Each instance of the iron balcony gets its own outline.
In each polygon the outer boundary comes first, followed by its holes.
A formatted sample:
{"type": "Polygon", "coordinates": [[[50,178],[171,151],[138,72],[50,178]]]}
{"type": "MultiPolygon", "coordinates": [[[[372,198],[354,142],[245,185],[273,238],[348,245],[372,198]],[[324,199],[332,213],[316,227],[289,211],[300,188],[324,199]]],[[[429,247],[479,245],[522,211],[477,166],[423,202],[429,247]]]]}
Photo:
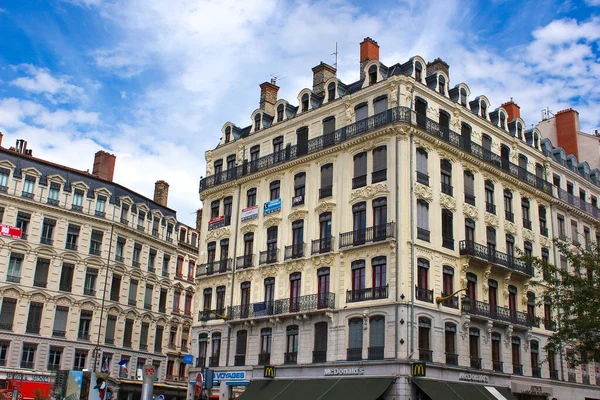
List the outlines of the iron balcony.
{"type": "Polygon", "coordinates": [[[468,297],[464,297],[462,301],[462,311],[468,314],[480,316],[495,320],[531,328],[532,326],[532,320],[528,314],[508,308],[499,306],[492,306],[488,303],[476,300],[469,299],[468,297]]]}
{"type": "Polygon", "coordinates": [[[502,266],[511,270],[532,276],[534,275],[533,267],[524,261],[514,256],[503,253],[496,250],[491,250],[486,246],[470,241],[460,241],[460,255],[466,255],[480,259],[496,265],[502,266]]]}
{"type": "Polygon", "coordinates": [[[227,316],[229,320],[233,320],[264,317],[287,314],[331,309],[335,308],[335,293],[324,293],[322,294],[314,294],[302,296],[295,298],[290,298],[263,302],[244,304],[228,308],[227,316]]]}
{"type": "Polygon", "coordinates": [[[395,222],[390,222],[384,225],[378,225],[363,229],[356,230],[340,234],[340,243],[339,245],[340,249],[351,246],[355,246],[373,242],[382,241],[395,237],[395,222]]]}
{"type": "Polygon", "coordinates": [[[204,275],[213,275],[213,274],[229,272],[233,269],[231,267],[232,261],[231,257],[228,259],[215,261],[203,264],[197,267],[196,277],[204,275]]]}

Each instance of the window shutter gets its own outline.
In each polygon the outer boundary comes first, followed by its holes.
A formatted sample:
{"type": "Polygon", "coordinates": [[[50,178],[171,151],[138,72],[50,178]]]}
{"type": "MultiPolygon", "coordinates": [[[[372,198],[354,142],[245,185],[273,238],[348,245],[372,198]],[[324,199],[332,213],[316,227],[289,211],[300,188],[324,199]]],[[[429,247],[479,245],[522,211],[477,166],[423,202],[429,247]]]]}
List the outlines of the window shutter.
{"type": "Polygon", "coordinates": [[[363,323],[361,318],[357,318],[349,320],[349,348],[363,348],[363,323]]]}
{"type": "Polygon", "coordinates": [[[57,306],[55,314],[55,317],[53,329],[57,331],[62,331],[62,332],[66,331],[67,323],[69,308],[64,306],[57,306]]]}
{"type": "Polygon", "coordinates": [[[385,319],[381,316],[371,317],[370,324],[370,347],[384,347],[385,335],[385,319]]]}

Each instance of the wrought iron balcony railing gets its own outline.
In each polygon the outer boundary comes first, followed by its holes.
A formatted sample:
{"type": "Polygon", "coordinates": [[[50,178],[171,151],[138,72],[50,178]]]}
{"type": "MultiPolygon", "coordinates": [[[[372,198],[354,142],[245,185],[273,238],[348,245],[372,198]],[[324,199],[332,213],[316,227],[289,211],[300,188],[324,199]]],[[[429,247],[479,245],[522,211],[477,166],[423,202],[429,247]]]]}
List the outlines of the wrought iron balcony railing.
{"type": "Polygon", "coordinates": [[[244,366],[246,362],[245,360],[246,358],[245,354],[236,354],[234,357],[234,366],[244,366]]]}
{"type": "Polygon", "coordinates": [[[229,272],[232,270],[232,259],[230,258],[228,259],[220,260],[207,263],[199,265],[196,272],[196,277],[206,275],[213,275],[213,274],[229,272]]]}
{"type": "Polygon", "coordinates": [[[311,249],[312,247],[311,254],[319,254],[328,253],[333,250],[333,245],[334,239],[333,235],[328,237],[325,237],[320,239],[312,240],[311,249]]]}
{"type": "Polygon", "coordinates": [[[482,367],[482,359],[478,357],[470,357],[470,364],[471,368],[481,369],[482,367]]]}
{"type": "Polygon", "coordinates": [[[395,237],[395,222],[390,222],[384,225],[378,225],[363,229],[356,230],[340,234],[340,249],[345,247],[361,245],[366,243],[386,240],[395,237]]]}
{"type": "Polygon", "coordinates": [[[278,261],[278,250],[280,250],[276,248],[268,250],[259,252],[259,265],[277,263],[278,261]]]}
{"type": "Polygon", "coordinates": [[[313,352],[313,363],[322,363],[327,361],[327,351],[325,350],[316,350],[314,351],[313,352]]]}
{"type": "Polygon", "coordinates": [[[531,328],[532,322],[526,313],[521,312],[504,307],[498,306],[492,306],[488,303],[464,297],[462,300],[462,311],[469,314],[481,316],[496,320],[519,325],[531,328]]]}
{"type": "Polygon", "coordinates": [[[287,246],[285,246],[284,259],[284,260],[301,258],[304,257],[305,253],[304,249],[306,244],[302,243],[296,243],[298,244],[294,244],[287,246]]]}
{"type": "Polygon", "coordinates": [[[236,266],[236,270],[244,269],[253,267],[253,259],[254,255],[252,254],[247,254],[249,255],[245,255],[237,257],[236,266]]]}
{"type": "Polygon", "coordinates": [[[457,366],[458,364],[458,354],[448,353],[446,353],[446,364],[449,365],[453,365],[457,366]]]}
{"type": "Polygon", "coordinates": [[[347,351],[347,360],[350,361],[357,361],[362,360],[362,351],[363,351],[362,347],[358,348],[348,348],[347,351]]]}
{"type": "Polygon", "coordinates": [[[422,288],[417,286],[415,286],[416,296],[417,300],[433,303],[433,290],[430,290],[426,288],[422,288]]]}
{"type": "Polygon", "coordinates": [[[269,353],[260,353],[258,356],[258,365],[269,365],[270,363],[270,358],[271,354],[269,353]]]}
{"type": "Polygon", "coordinates": [[[555,331],[556,329],[556,322],[550,319],[544,319],[544,326],[546,330],[555,331]]]}
{"type": "Polygon", "coordinates": [[[514,213],[513,213],[509,211],[505,211],[505,219],[510,222],[514,222],[514,213]]]}
{"type": "Polygon", "coordinates": [[[513,374],[518,375],[523,375],[523,365],[521,364],[514,364],[513,362],[513,374]]]}
{"type": "Polygon", "coordinates": [[[347,290],[347,294],[346,301],[347,303],[364,301],[371,300],[383,299],[388,298],[388,285],[385,286],[352,290],[347,290]]]}
{"type": "Polygon", "coordinates": [[[419,355],[419,360],[425,362],[432,362],[432,350],[426,349],[418,349],[419,355]]]}
{"type": "MultiPolygon", "coordinates": [[[[455,295],[443,301],[442,304],[443,305],[447,307],[458,309],[459,307],[459,300],[458,295],[455,295]]],[[[446,297],[450,295],[450,293],[446,294],[447,293],[442,292],[441,297],[446,297]]]]}
{"type": "Polygon", "coordinates": [[[227,319],[232,320],[254,318],[292,313],[304,312],[331,309],[335,308],[335,293],[324,293],[322,294],[314,294],[291,298],[277,300],[273,301],[244,304],[238,306],[228,307],[227,319]]]}
{"type": "Polygon", "coordinates": [[[298,353],[296,352],[287,352],[285,353],[284,354],[284,364],[297,364],[297,359],[298,353]]]}
{"type": "Polygon", "coordinates": [[[558,369],[550,369],[549,371],[550,379],[557,380],[559,379],[558,369]]]}
{"type": "Polygon", "coordinates": [[[493,370],[497,372],[502,372],[502,374],[504,370],[503,367],[503,362],[498,360],[492,360],[493,370]]]}
{"type": "Polygon", "coordinates": [[[368,347],[368,359],[371,360],[383,360],[384,358],[384,346],[371,346],[373,347],[368,347]]]}
{"type": "Polygon", "coordinates": [[[449,196],[453,196],[453,186],[450,185],[443,182],[441,182],[441,192],[449,196]]]}
{"type": "Polygon", "coordinates": [[[416,171],[416,178],[417,182],[426,186],[429,186],[429,176],[427,173],[419,171],[416,171]]]}
{"type": "Polygon", "coordinates": [[[558,187],[554,187],[556,192],[555,197],[565,202],[594,217],[595,218],[600,219],[600,209],[580,198],[558,187]]]}
{"type": "Polygon", "coordinates": [[[491,250],[486,246],[470,241],[460,241],[460,255],[467,255],[481,259],[500,266],[532,276],[534,276],[533,267],[522,260],[518,258],[495,250],[491,250]]]}
{"type": "Polygon", "coordinates": [[[532,376],[534,377],[541,378],[541,368],[538,366],[532,366],[532,376]]]}
{"type": "Polygon", "coordinates": [[[213,356],[209,357],[209,367],[217,367],[219,364],[219,356],[213,356]]]}
{"type": "Polygon", "coordinates": [[[429,242],[430,242],[430,231],[423,228],[421,228],[417,227],[417,239],[422,240],[429,242]]]}
{"type": "Polygon", "coordinates": [[[492,203],[487,202],[485,203],[486,207],[486,212],[490,213],[495,215],[496,213],[496,205],[492,203]]]}

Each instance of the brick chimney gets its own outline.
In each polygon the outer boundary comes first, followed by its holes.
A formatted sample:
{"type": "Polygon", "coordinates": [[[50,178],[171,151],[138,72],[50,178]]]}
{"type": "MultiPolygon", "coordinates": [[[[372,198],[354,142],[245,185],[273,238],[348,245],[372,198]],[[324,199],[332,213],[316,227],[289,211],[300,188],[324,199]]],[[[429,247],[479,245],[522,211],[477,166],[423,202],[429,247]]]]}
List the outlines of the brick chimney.
{"type": "Polygon", "coordinates": [[[1,147],[3,136],[3,135],[0,131],[0,147],[1,147]]]}
{"type": "Polygon", "coordinates": [[[502,104],[502,107],[507,111],[508,115],[508,123],[516,118],[520,118],[520,107],[515,103],[514,102],[512,98],[511,98],[509,102],[502,104]]]}
{"type": "Polygon", "coordinates": [[[332,77],[336,76],[336,69],[326,63],[320,62],[320,64],[312,68],[313,74],[313,92],[320,96],[324,96],[326,88],[325,87],[325,82],[332,77]]]}
{"type": "Polygon", "coordinates": [[[274,116],[274,106],[277,101],[277,98],[279,87],[275,85],[275,79],[270,82],[265,82],[260,85],[261,92],[260,99],[259,108],[264,111],[269,115],[274,116]]]}
{"type": "Polygon", "coordinates": [[[557,136],[557,146],[564,148],[567,154],[572,154],[579,159],[577,133],[580,129],[579,122],[579,113],[571,108],[557,112],[555,115],[557,136]]]}
{"type": "Polygon", "coordinates": [[[379,46],[376,41],[367,36],[360,44],[360,78],[361,80],[365,78],[364,68],[367,63],[372,60],[379,60],[379,46]]]}
{"type": "Polygon", "coordinates": [[[201,231],[201,227],[202,219],[203,209],[199,209],[197,210],[196,225],[196,229],[199,233],[201,231]]]}
{"type": "Polygon", "coordinates": [[[449,65],[440,58],[436,58],[431,62],[427,63],[427,76],[428,76],[438,71],[441,71],[445,73],[449,80],[449,65]]]}
{"type": "Polygon", "coordinates": [[[155,182],[154,198],[154,202],[155,202],[167,208],[168,200],[169,185],[165,180],[160,180],[155,182]]]}
{"type": "Polygon", "coordinates": [[[116,156],[107,152],[101,150],[96,153],[94,161],[92,174],[99,178],[107,180],[112,182],[113,180],[115,164],[116,160],[116,156]]]}

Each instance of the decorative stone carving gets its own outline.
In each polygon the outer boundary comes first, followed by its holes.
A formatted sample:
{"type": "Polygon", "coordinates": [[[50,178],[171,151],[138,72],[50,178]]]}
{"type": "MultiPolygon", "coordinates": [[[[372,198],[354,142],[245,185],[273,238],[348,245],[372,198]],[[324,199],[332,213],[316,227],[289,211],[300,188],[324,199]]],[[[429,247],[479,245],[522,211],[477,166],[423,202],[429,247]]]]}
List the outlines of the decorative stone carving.
{"type": "Polygon", "coordinates": [[[484,297],[487,297],[489,290],[489,283],[488,285],[490,274],[491,276],[491,265],[488,265],[484,273],[483,286],[484,293],[484,297]]]}
{"type": "Polygon", "coordinates": [[[419,183],[415,183],[414,189],[415,195],[419,198],[424,200],[430,203],[433,199],[432,191],[430,187],[423,185],[419,183]]]}
{"type": "Polygon", "coordinates": [[[259,271],[260,271],[261,275],[263,278],[270,277],[274,277],[277,275],[278,269],[277,265],[271,265],[269,266],[261,267],[259,271]]]}
{"type": "Polygon", "coordinates": [[[550,247],[551,245],[551,240],[548,238],[544,236],[539,236],[540,244],[543,247],[550,247]]]}
{"type": "Polygon", "coordinates": [[[324,266],[329,266],[333,265],[334,257],[332,254],[326,254],[328,255],[324,255],[313,257],[312,259],[312,263],[314,267],[318,268],[324,266]]]}
{"type": "Polygon", "coordinates": [[[308,210],[296,209],[295,210],[288,214],[288,218],[290,221],[294,221],[298,220],[303,219],[308,215],[308,210]]]}
{"type": "Polygon", "coordinates": [[[237,149],[237,156],[236,160],[238,165],[240,165],[243,163],[244,157],[244,145],[240,144],[238,144],[237,149]]]}
{"type": "Polygon", "coordinates": [[[528,352],[529,350],[531,340],[532,342],[533,337],[529,332],[526,337],[526,339],[523,344],[525,352],[528,352]]]}
{"type": "Polygon", "coordinates": [[[252,281],[254,271],[250,269],[248,270],[244,270],[237,273],[237,275],[238,281],[243,282],[248,281],[252,281]]]}
{"type": "Polygon", "coordinates": [[[270,217],[263,222],[264,227],[267,228],[275,226],[278,226],[281,222],[281,218],[279,217],[270,217]]]}
{"type": "Polygon", "coordinates": [[[504,286],[503,291],[505,304],[508,304],[509,293],[510,279],[512,275],[512,272],[509,272],[505,275],[504,280],[504,286]]]}
{"type": "Polygon", "coordinates": [[[455,198],[452,197],[442,193],[440,195],[440,205],[444,208],[452,211],[456,211],[456,202],[455,198]]]}
{"type": "Polygon", "coordinates": [[[327,157],[318,161],[318,166],[320,167],[327,164],[335,162],[337,157],[333,156],[334,157],[327,157]]]}
{"type": "Polygon", "coordinates": [[[512,234],[512,235],[516,235],[517,233],[517,226],[513,223],[509,221],[504,221],[504,227],[506,232],[512,234]]]}
{"type": "Polygon", "coordinates": [[[213,159],[212,150],[209,150],[205,152],[206,168],[206,172],[207,176],[208,176],[212,175],[214,171],[213,169],[213,165],[212,161],[213,159]]]}
{"type": "Polygon", "coordinates": [[[464,203],[463,206],[463,214],[468,218],[475,220],[478,218],[478,209],[470,204],[464,203]]]}
{"type": "Polygon", "coordinates": [[[508,325],[506,329],[506,333],[504,341],[505,346],[508,350],[511,346],[511,342],[513,330],[513,326],[512,325],[508,325]]]}
{"type": "Polygon", "coordinates": [[[441,151],[438,152],[440,159],[444,159],[447,160],[452,163],[455,163],[457,160],[449,154],[445,152],[441,151]]]}
{"type": "Polygon", "coordinates": [[[317,214],[319,214],[327,212],[331,212],[335,210],[336,204],[332,202],[326,202],[326,201],[318,204],[314,209],[317,214]]]}
{"type": "Polygon", "coordinates": [[[285,263],[285,268],[289,275],[290,274],[296,272],[301,272],[304,270],[306,262],[306,261],[302,259],[300,260],[295,260],[285,263]]]}
{"type": "Polygon", "coordinates": [[[492,331],[493,326],[493,322],[490,320],[488,320],[487,324],[486,324],[484,341],[486,345],[490,343],[492,331]]]}
{"type": "Polygon", "coordinates": [[[529,241],[534,241],[535,239],[534,233],[531,230],[527,229],[523,229],[523,236],[524,240],[529,241]]]}
{"type": "Polygon", "coordinates": [[[369,308],[365,308],[363,311],[363,329],[366,330],[368,329],[368,323],[369,317],[368,319],[369,313],[369,308]]]}
{"type": "Polygon", "coordinates": [[[352,96],[344,96],[346,97],[346,101],[344,103],[345,108],[346,116],[349,121],[353,121],[354,119],[354,109],[352,100],[352,96]]]}
{"type": "Polygon", "coordinates": [[[213,240],[211,239],[217,240],[230,235],[230,228],[228,227],[221,227],[208,232],[206,237],[206,241],[208,241],[213,240]]]}
{"type": "Polygon", "coordinates": [[[415,147],[418,148],[422,148],[429,153],[433,152],[433,149],[429,143],[419,140],[415,140],[415,147]]]}
{"type": "Polygon", "coordinates": [[[405,99],[405,103],[410,103],[412,99],[412,95],[414,91],[414,86],[410,84],[406,84],[404,90],[402,91],[402,95],[403,95],[405,99]]]}
{"type": "Polygon", "coordinates": [[[248,223],[243,225],[240,228],[240,232],[241,234],[245,234],[256,231],[259,225],[253,224],[248,223]]]}
{"type": "Polygon", "coordinates": [[[397,106],[397,91],[399,84],[395,81],[391,81],[389,85],[388,100],[389,98],[389,106],[392,108],[397,106]]]}
{"type": "Polygon", "coordinates": [[[497,216],[490,213],[486,212],[484,218],[484,223],[485,221],[486,225],[490,225],[494,227],[498,227],[499,223],[498,218],[497,216]]]}
{"type": "Polygon", "coordinates": [[[463,315],[462,329],[460,333],[461,338],[464,340],[468,338],[469,334],[470,316],[466,314],[463,315]]]}
{"type": "Polygon", "coordinates": [[[414,132],[414,128],[413,128],[409,125],[404,125],[400,127],[399,132],[401,135],[405,135],[406,136],[413,132],[414,132]]]}
{"type": "Polygon", "coordinates": [[[358,200],[368,200],[373,198],[381,194],[385,194],[389,193],[386,183],[378,183],[373,185],[369,185],[357,190],[355,190],[351,193],[350,200],[350,204],[358,200]]]}

